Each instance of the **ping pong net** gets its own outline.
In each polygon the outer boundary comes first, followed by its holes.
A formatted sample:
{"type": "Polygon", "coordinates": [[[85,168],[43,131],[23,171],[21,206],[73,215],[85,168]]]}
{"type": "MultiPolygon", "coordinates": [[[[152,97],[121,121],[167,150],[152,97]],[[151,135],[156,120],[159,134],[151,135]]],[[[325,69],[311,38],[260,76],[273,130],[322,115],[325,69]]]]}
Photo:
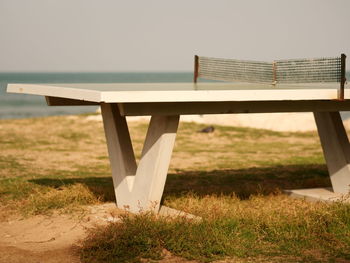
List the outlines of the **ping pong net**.
{"type": "Polygon", "coordinates": [[[302,59],[278,60],[271,62],[240,60],[216,58],[199,56],[195,56],[194,82],[196,83],[198,78],[221,81],[259,83],[270,84],[274,85],[279,84],[306,83],[339,82],[338,99],[344,99],[345,71],[345,63],[346,55],[342,53],[340,57],[328,58],[302,59]]]}

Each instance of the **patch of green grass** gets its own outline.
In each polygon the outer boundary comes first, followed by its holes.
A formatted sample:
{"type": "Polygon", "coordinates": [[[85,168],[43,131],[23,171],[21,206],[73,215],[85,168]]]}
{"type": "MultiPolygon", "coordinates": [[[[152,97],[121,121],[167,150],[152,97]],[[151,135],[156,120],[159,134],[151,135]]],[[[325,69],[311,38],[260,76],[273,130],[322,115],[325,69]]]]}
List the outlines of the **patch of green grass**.
{"type": "Polygon", "coordinates": [[[18,149],[28,149],[28,148],[33,146],[35,143],[28,139],[13,132],[7,132],[9,133],[2,134],[0,138],[0,144],[4,150],[7,149],[15,148],[18,149]]]}
{"type": "Polygon", "coordinates": [[[32,193],[27,198],[24,202],[23,211],[25,215],[45,214],[58,209],[64,209],[66,212],[79,210],[80,206],[85,205],[97,204],[100,200],[83,184],[74,184],[72,185],[64,186],[53,189],[49,191],[40,191],[32,193]]]}
{"type": "Polygon", "coordinates": [[[18,158],[17,158],[13,156],[0,156],[0,169],[19,169],[24,167],[19,163],[18,158]]]}
{"type": "Polygon", "coordinates": [[[81,117],[96,116],[99,116],[101,113],[97,111],[93,112],[82,113],[77,116],[81,117]]]}
{"type": "Polygon", "coordinates": [[[29,138],[24,134],[10,129],[8,130],[3,131],[5,132],[0,133],[0,144],[3,150],[8,149],[26,150],[28,149],[32,150],[39,146],[46,146],[52,144],[49,140],[41,138],[29,138]]]}
{"type": "Polygon", "coordinates": [[[82,132],[78,132],[70,130],[67,129],[58,134],[58,136],[66,140],[68,140],[72,142],[78,142],[82,140],[90,139],[90,135],[87,133],[82,132]]]}
{"type": "Polygon", "coordinates": [[[41,214],[45,214],[57,209],[62,209],[69,213],[75,207],[80,207],[89,204],[95,204],[98,202],[110,202],[115,200],[114,190],[112,180],[109,174],[109,169],[107,166],[83,167],[78,166],[76,170],[57,170],[46,172],[51,176],[33,176],[5,178],[0,181],[0,202],[11,210],[16,211],[23,215],[41,214]]]}
{"type": "MultiPolygon", "coordinates": [[[[77,210],[83,205],[89,205],[98,203],[106,193],[101,189],[99,195],[97,190],[99,186],[97,184],[92,190],[85,184],[75,181],[70,184],[66,184],[64,179],[60,180],[56,179],[61,183],[51,184],[51,185],[43,183],[41,184],[35,183],[35,180],[27,180],[19,178],[14,179],[6,179],[0,181],[0,200],[2,205],[6,205],[10,210],[14,210],[24,215],[46,214],[58,209],[62,209],[66,212],[77,210]]],[[[103,187],[104,190],[107,187],[103,187]]]]}
{"type": "Polygon", "coordinates": [[[100,160],[108,160],[109,158],[109,157],[105,155],[103,156],[98,156],[97,159],[100,160]]]}
{"type": "Polygon", "coordinates": [[[33,189],[39,188],[37,187],[39,186],[33,184],[22,178],[18,177],[14,178],[8,178],[0,180],[0,199],[3,204],[7,204],[10,201],[24,200],[25,199],[32,193],[33,189]]]}
{"type": "Polygon", "coordinates": [[[287,165],[321,165],[325,163],[325,161],[323,155],[319,154],[315,155],[307,156],[301,156],[295,155],[285,159],[282,161],[287,165]]]}

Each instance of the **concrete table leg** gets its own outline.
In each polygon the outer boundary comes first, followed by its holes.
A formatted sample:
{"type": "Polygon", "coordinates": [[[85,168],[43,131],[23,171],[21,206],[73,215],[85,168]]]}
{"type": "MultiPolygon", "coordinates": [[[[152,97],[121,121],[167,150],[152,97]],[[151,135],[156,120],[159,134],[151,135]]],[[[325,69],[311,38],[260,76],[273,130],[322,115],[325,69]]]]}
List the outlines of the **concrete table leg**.
{"type": "Polygon", "coordinates": [[[168,169],[174,144],[179,121],[179,116],[152,116],[142,152],[141,159],[137,168],[127,123],[125,117],[121,116],[116,104],[101,103],[101,108],[108,149],[117,204],[118,208],[125,208],[132,212],[138,212],[148,210],[158,211],[165,184],[168,169]]]}
{"type": "Polygon", "coordinates": [[[315,112],[314,115],[319,135],[328,169],[334,192],[345,194],[349,192],[350,188],[350,144],[339,112],[315,112]]]}
{"type": "Polygon", "coordinates": [[[317,188],[313,189],[288,190],[284,191],[294,197],[305,198],[308,200],[319,200],[328,201],[345,200],[343,195],[349,193],[350,189],[350,144],[339,112],[314,112],[314,116],[318,131],[324,155],[328,169],[333,189],[317,188]]]}

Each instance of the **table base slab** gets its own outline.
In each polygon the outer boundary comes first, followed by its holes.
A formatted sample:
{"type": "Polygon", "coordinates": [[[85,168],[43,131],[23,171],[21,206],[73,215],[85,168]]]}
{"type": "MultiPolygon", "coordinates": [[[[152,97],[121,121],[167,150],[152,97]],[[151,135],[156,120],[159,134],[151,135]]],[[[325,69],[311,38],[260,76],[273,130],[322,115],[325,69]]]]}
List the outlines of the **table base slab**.
{"type": "Polygon", "coordinates": [[[334,202],[339,201],[350,202],[350,199],[344,194],[338,193],[334,193],[331,188],[312,188],[308,189],[304,189],[288,190],[284,190],[283,192],[293,198],[306,199],[304,200],[311,201],[315,201],[334,202]]]}

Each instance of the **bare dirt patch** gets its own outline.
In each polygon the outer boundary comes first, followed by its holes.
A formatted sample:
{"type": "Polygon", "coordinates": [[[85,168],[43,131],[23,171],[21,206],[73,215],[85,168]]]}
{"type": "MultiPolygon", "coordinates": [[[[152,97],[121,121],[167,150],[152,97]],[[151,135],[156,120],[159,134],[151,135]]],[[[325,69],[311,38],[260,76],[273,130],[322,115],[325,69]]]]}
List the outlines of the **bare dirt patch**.
{"type": "MultiPolygon", "coordinates": [[[[77,263],[81,262],[79,253],[80,243],[86,236],[89,228],[99,225],[105,225],[111,222],[117,222],[120,220],[118,216],[125,212],[115,207],[117,206],[113,203],[107,203],[99,205],[88,206],[85,211],[78,214],[63,214],[55,213],[49,216],[41,215],[34,216],[27,218],[9,218],[5,221],[0,222],[0,263],[42,263],[77,263]]],[[[172,255],[169,251],[163,250],[163,258],[158,262],[163,263],[167,262],[174,263],[195,263],[198,261],[191,261],[172,255]]]]}
{"type": "Polygon", "coordinates": [[[43,262],[47,263],[70,262],[80,262],[77,245],[81,239],[85,237],[87,228],[91,227],[97,224],[106,224],[111,221],[117,221],[121,211],[117,209],[114,203],[109,203],[100,205],[87,207],[86,211],[79,214],[61,214],[55,213],[49,216],[40,215],[27,218],[16,219],[0,222],[0,263],[19,262],[43,262]]]}

